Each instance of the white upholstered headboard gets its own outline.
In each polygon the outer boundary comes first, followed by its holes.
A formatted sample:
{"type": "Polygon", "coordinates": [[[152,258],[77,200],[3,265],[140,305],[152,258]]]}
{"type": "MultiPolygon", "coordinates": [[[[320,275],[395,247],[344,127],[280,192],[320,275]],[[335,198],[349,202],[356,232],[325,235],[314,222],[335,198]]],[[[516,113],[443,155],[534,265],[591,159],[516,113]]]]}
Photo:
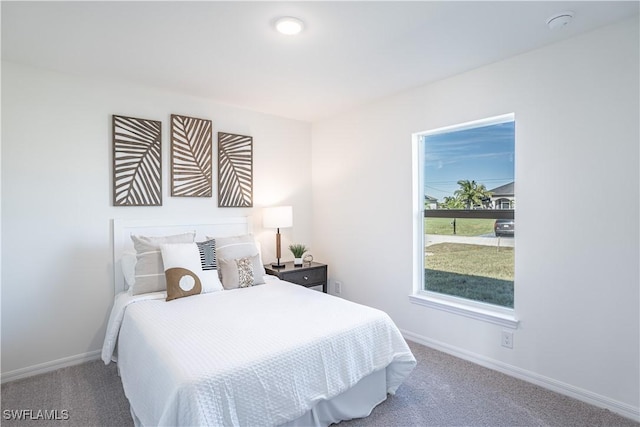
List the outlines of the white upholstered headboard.
{"type": "Polygon", "coordinates": [[[130,235],[160,236],[177,234],[192,231],[196,231],[196,241],[205,241],[205,236],[218,237],[224,237],[247,234],[252,232],[251,217],[229,217],[186,220],[149,219],[145,220],[113,219],[113,250],[114,286],[116,295],[126,289],[121,263],[122,253],[135,251],[130,235]]]}

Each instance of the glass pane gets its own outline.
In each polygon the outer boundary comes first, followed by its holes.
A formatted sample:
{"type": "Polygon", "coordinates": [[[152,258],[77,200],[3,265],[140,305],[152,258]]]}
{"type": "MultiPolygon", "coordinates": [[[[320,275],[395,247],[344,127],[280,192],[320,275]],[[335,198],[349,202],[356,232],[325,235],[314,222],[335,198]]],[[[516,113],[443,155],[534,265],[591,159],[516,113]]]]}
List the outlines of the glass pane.
{"type": "Polygon", "coordinates": [[[487,303],[512,308],[514,300],[514,267],[515,245],[513,220],[430,218],[425,218],[425,289],[431,291],[487,303]],[[453,234],[454,222],[457,233],[453,234]]]}
{"type": "MultiPolygon", "coordinates": [[[[463,209],[475,211],[485,211],[489,209],[515,209],[514,161],[515,139],[515,122],[511,119],[493,122],[489,119],[476,126],[462,125],[458,128],[454,127],[442,132],[427,133],[423,136],[424,150],[424,208],[432,213],[442,210],[463,209]]],[[[446,218],[430,217],[424,219],[425,245],[425,272],[424,289],[431,291],[510,308],[514,307],[514,283],[515,223],[513,219],[461,218],[446,218]]]]}

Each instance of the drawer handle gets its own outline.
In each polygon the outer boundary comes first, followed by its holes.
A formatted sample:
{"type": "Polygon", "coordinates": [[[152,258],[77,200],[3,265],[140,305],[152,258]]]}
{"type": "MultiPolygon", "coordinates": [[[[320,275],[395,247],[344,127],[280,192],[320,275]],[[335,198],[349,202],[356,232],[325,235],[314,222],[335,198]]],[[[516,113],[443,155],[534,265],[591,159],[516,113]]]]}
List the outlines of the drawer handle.
{"type": "Polygon", "coordinates": [[[305,280],[308,280],[309,279],[308,276],[303,276],[304,281],[305,280]]]}

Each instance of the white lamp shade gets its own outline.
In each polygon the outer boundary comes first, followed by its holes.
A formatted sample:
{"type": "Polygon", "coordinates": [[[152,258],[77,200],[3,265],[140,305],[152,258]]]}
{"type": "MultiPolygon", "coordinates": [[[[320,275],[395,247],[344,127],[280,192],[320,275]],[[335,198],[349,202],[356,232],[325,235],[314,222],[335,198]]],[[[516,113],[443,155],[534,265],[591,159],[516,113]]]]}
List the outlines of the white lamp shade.
{"type": "Polygon", "coordinates": [[[276,207],[269,207],[263,209],[263,224],[264,228],[283,228],[292,227],[292,206],[280,206],[276,207]]]}

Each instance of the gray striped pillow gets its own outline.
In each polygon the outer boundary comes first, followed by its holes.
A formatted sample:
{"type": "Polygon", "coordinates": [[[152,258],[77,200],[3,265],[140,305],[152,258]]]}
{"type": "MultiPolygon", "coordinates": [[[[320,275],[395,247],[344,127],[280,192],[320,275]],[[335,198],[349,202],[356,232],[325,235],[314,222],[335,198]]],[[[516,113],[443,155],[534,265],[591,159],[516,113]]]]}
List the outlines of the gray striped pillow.
{"type": "Polygon", "coordinates": [[[216,270],[217,268],[215,239],[211,239],[203,242],[196,242],[198,249],[200,253],[200,259],[203,270],[216,270]]]}

